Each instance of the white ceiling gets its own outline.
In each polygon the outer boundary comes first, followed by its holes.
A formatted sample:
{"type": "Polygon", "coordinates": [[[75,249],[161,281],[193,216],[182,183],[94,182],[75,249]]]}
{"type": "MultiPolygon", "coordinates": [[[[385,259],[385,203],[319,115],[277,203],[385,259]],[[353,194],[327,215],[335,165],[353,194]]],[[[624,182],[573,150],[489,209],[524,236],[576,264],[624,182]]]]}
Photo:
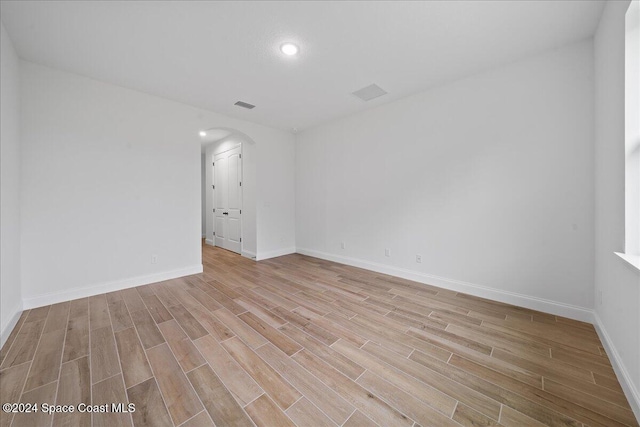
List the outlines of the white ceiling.
{"type": "Polygon", "coordinates": [[[24,59],[232,116],[284,129],[303,129],[412,94],[430,87],[544,50],[589,37],[594,33],[603,7],[603,1],[512,1],[348,2],[190,2],[8,1],[2,1],[1,18],[20,56],[24,59]],[[366,103],[350,94],[373,82],[390,93],[366,103]],[[302,52],[295,58],[284,57],[279,51],[280,44],[286,41],[297,42],[302,52]],[[238,99],[254,104],[256,109],[246,110],[233,105],[238,99]]]}

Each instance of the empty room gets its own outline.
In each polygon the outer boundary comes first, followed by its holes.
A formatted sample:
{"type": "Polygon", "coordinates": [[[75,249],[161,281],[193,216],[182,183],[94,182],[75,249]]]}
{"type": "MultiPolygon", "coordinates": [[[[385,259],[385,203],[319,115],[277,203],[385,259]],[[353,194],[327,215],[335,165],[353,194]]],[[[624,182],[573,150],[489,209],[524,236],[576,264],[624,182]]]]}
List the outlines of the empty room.
{"type": "Polygon", "coordinates": [[[640,0],[265,1],[0,1],[0,108],[0,427],[88,426],[435,427],[640,427],[640,0]]]}

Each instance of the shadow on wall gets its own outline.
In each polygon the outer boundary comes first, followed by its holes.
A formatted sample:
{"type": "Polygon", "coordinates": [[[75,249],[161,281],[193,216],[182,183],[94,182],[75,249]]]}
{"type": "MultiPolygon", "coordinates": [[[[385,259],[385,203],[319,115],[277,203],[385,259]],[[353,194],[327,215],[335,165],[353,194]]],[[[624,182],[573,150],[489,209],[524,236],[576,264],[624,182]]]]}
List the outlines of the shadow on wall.
{"type": "Polygon", "coordinates": [[[236,129],[223,127],[215,127],[201,131],[202,148],[205,159],[203,163],[204,171],[204,200],[205,208],[203,212],[206,231],[205,244],[215,245],[214,233],[215,229],[214,210],[214,175],[213,162],[216,155],[240,146],[242,155],[242,203],[241,226],[241,254],[246,257],[252,258],[256,257],[257,243],[257,219],[256,208],[257,204],[256,155],[256,143],[251,137],[236,129]]]}

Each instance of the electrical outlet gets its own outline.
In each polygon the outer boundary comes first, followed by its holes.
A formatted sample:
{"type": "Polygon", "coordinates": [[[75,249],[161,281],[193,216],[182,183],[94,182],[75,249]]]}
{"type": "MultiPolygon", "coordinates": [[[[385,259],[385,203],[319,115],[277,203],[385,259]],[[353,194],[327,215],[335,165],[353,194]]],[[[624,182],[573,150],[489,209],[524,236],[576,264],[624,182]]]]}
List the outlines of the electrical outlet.
{"type": "Polygon", "coordinates": [[[386,257],[390,257],[391,256],[390,254],[390,250],[389,248],[385,248],[385,255],[386,257]]]}
{"type": "Polygon", "coordinates": [[[158,260],[158,255],[154,254],[151,257],[151,264],[157,264],[158,260]]]}
{"type": "Polygon", "coordinates": [[[417,254],[416,257],[416,263],[420,263],[422,262],[422,258],[421,255],[417,254]]]}
{"type": "Polygon", "coordinates": [[[341,242],[341,249],[346,249],[346,244],[345,242],[341,242]]]}

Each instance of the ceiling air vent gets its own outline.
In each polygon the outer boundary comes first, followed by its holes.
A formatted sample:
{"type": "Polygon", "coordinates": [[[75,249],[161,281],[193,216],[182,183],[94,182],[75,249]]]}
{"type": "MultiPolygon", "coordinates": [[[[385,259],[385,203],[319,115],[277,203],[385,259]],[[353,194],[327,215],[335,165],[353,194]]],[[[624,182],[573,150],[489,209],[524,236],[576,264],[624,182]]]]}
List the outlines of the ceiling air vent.
{"type": "Polygon", "coordinates": [[[387,94],[387,92],[375,84],[372,84],[368,86],[354,92],[352,94],[364,101],[369,101],[373,99],[387,94]]]}
{"type": "Polygon", "coordinates": [[[234,105],[244,108],[248,109],[252,109],[255,108],[255,105],[250,104],[246,102],[241,101],[237,101],[234,105]]]}

